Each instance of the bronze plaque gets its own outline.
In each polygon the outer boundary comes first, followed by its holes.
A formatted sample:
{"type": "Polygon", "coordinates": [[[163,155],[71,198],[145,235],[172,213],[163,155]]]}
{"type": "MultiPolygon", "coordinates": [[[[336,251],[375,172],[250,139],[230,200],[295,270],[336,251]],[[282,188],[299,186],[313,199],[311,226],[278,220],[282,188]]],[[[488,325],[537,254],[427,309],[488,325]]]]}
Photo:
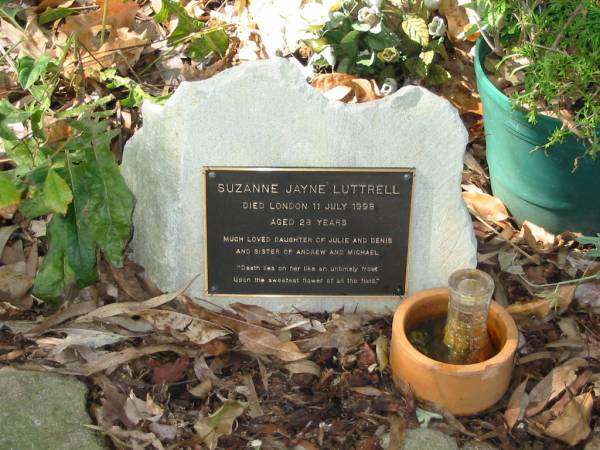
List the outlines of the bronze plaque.
{"type": "Polygon", "coordinates": [[[407,263],[414,170],[403,168],[394,169],[262,168],[208,168],[204,168],[206,200],[206,256],[205,260],[207,293],[216,295],[379,296],[403,295],[406,291],[407,263]]]}

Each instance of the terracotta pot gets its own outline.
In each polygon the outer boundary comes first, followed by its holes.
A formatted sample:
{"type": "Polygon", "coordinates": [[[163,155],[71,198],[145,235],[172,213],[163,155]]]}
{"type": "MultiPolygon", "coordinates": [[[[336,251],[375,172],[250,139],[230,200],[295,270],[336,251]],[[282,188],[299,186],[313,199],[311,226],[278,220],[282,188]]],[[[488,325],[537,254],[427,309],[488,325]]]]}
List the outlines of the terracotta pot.
{"type": "Polygon", "coordinates": [[[432,359],[419,352],[408,340],[407,334],[421,321],[446,315],[448,308],[448,289],[442,288],[423,291],[412,295],[397,308],[393,320],[390,359],[393,376],[397,385],[410,384],[417,396],[443,406],[455,415],[468,415],[480,412],[495,404],[504,394],[509,386],[518,342],[518,332],[514,320],[502,307],[495,302],[491,301],[488,318],[488,330],[491,338],[499,352],[490,359],[477,364],[461,365],[446,364],[432,359]]]}

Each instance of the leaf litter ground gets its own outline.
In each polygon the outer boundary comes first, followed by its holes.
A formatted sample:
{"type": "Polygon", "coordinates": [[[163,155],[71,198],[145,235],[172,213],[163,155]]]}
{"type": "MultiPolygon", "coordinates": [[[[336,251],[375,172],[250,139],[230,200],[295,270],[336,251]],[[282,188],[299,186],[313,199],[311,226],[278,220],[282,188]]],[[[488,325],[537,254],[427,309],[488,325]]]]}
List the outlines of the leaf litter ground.
{"type": "MultiPolygon", "coordinates": [[[[492,275],[496,282],[495,299],[509,309],[517,320],[521,334],[520,348],[510,388],[502,401],[482,414],[458,419],[436,405],[421,402],[409,391],[399,391],[392,383],[388,361],[391,314],[379,316],[340,311],[324,314],[275,314],[255,305],[235,305],[227,311],[204,302],[193,302],[180,291],[164,295],[143,277],[143,269],[128,261],[122,269],[102,262],[99,282],[82,290],[71,289],[62,308],[52,309],[29,295],[40,257],[46,253],[46,220],[27,220],[8,211],[0,211],[0,364],[19,368],[69,374],[86,380],[91,388],[89,407],[96,429],[116,448],[314,448],[399,449],[408,429],[426,425],[454,436],[459,443],[484,440],[501,448],[597,448],[600,420],[600,281],[556,286],[558,282],[596,273],[600,266],[584,253],[569,232],[555,237],[531,222],[516,228],[502,203],[490,195],[480,103],[475,91],[469,43],[454,40],[466,24],[464,10],[443,1],[439,11],[446,17],[453,48],[445,66],[453,78],[437,90],[458,108],[470,134],[463,176],[464,198],[471,212],[478,243],[479,267],[492,275]]],[[[2,18],[1,27],[7,62],[14,53],[31,58],[31,69],[19,72],[30,77],[42,53],[57,51],[61,33],[80,32],[81,49],[67,55],[63,84],[59,86],[59,111],[87,104],[107,105],[106,116],[120,132],[111,149],[119,158],[125,141],[140,124],[139,104],[144,100],[162,101],[182,80],[205,79],[233,64],[277,54],[272,30],[261,30],[272,20],[258,2],[186,2],[186,15],[171,5],[178,20],[151,21],[160,8],[159,3],[112,2],[103,3],[48,0],[24,10],[25,27],[2,18]],[[186,55],[187,42],[172,45],[174,33],[203,33],[208,30],[214,38],[210,47],[201,41],[186,55]],[[227,41],[219,31],[227,30],[227,41]]],[[[311,83],[327,97],[348,102],[370,101],[382,97],[375,82],[348,75],[321,73],[311,83]]],[[[2,95],[26,102],[11,64],[2,71],[2,95]]],[[[72,132],[61,119],[44,124],[49,141],[66,139],[72,132]]],[[[291,57],[306,62],[306,48],[299,48],[291,57]]],[[[0,154],[0,168],[11,168],[11,161],[0,154]]]]}

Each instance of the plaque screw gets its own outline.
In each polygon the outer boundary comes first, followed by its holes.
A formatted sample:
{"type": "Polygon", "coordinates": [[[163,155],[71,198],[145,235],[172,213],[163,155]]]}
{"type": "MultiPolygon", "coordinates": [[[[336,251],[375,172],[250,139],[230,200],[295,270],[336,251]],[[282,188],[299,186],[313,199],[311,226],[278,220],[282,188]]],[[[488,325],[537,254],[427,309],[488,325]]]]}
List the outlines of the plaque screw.
{"type": "Polygon", "coordinates": [[[210,287],[210,291],[212,292],[217,291],[217,287],[218,286],[214,285],[210,287]]]}
{"type": "Polygon", "coordinates": [[[209,178],[214,178],[216,177],[216,173],[214,172],[209,172],[208,175],[209,178]]]}
{"type": "Polygon", "coordinates": [[[411,179],[411,175],[409,173],[405,173],[403,177],[405,181],[407,181],[411,179]]]}

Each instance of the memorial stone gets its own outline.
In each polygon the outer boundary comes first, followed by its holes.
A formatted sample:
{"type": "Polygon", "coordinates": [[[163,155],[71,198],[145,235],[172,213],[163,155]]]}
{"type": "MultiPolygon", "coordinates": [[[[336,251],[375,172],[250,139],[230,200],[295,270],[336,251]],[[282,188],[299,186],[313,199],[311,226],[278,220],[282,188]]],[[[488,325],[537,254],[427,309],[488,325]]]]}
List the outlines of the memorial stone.
{"type": "Polygon", "coordinates": [[[143,126],[126,145],[122,172],[136,199],[132,247],[134,258],[163,291],[178,289],[199,274],[187,293],[223,306],[234,301],[258,304],[273,310],[288,311],[295,309],[318,311],[340,309],[381,311],[392,310],[404,294],[445,285],[450,272],[476,265],[476,246],[471,222],[459,191],[467,133],[456,110],[444,99],[420,87],[408,86],[383,99],[357,105],[328,100],[306,83],[300,71],[288,60],[274,59],[243,64],[203,81],[183,83],[165,105],[143,104],[143,126]]]}

